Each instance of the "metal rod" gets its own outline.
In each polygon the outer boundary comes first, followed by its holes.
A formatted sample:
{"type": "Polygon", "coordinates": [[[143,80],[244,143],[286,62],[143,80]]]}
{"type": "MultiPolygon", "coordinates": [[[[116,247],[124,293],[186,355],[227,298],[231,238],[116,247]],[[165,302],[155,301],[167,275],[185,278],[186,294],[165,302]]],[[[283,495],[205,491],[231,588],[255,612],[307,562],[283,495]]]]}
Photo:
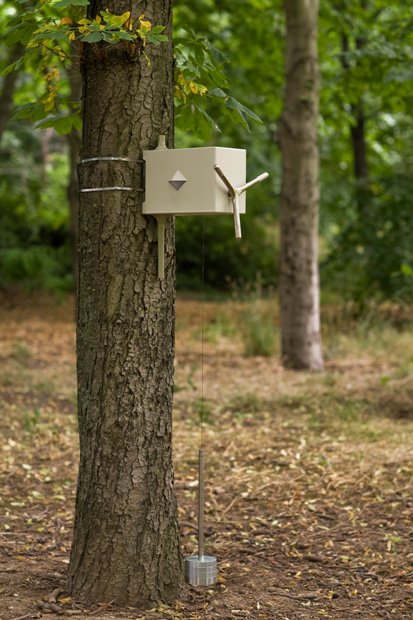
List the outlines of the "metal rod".
{"type": "Polygon", "coordinates": [[[80,163],[83,164],[91,162],[100,161],[118,161],[136,163],[142,163],[145,161],[142,159],[137,159],[126,157],[104,156],[98,156],[94,157],[87,158],[80,160],[80,163]]]}
{"type": "Polygon", "coordinates": [[[165,276],[165,224],[167,216],[163,215],[156,216],[157,221],[158,241],[158,279],[163,280],[165,276]]]}
{"type": "Polygon", "coordinates": [[[253,186],[256,184],[261,182],[269,177],[269,174],[266,172],[264,172],[251,181],[248,182],[244,185],[240,187],[236,188],[236,192],[239,194],[243,193],[244,191],[253,186]]]}
{"type": "Polygon", "coordinates": [[[242,237],[241,228],[240,216],[239,201],[239,196],[240,195],[236,194],[233,200],[233,214],[234,218],[235,236],[238,240],[242,237]]]}
{"type": "Polygon", "coordinates": [[[133,188],[129,187],[119,186],[112,186],[110,187],[86,188],[81,189],[80,192],[83,193],[95,192],[106,191],[133,191],[133,188]]]}
{"type": "Polygon", "coordinates": [[[214,165],[214,169],[215,171],[221,179],[227,188],[230,196],[233,200],[235,197],[235,189],[230,182],[221,169],[218,165],[214,165]]]}
{"type": "Polygon", "coordinates": [[[112,186],[110,187],[86,188],[80,190],[81,193],[99,192],[104,191],[126,191],[130,192],[134,191],[141,192],[145,191],[141,188],[137,188],[120,186],[112,186]]]}
{"type": "Polygon", "coordinates": [[[204,558],[204,521],[205,499],[205,490],[204,486],[205,478],[205,457],[204,450],[200,448],[199,453],[199,476],[198,499],[198,559],[201,560],[204,558]]]}

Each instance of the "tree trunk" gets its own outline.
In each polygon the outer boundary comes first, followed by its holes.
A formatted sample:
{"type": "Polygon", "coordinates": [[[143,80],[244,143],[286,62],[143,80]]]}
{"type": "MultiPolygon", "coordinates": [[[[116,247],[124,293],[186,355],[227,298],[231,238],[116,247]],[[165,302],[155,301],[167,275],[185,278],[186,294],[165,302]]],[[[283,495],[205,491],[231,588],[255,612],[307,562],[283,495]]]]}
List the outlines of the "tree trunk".
{"type": "Polygon", "coordinates": [[[362,101],[361,100],[356,104],[351,105],[354,122],[350,127],[350,132],[353,152],[354,172],[356,180],[360,185],[366,185],[368,178],[367,146],[365,132],[366,121],[364,113],[362,101]]]}
{"type": "MultiPolygon", "coordinates": [[[[353,158],[353,169],[356,182],[356,200],[359,213],[363,217],[368,195],[368,185],[369,171],[367,151],[366,126],[366,118],[364,110],[363,99],[361,94],[357,102],[351,104],[351,111],[352,121],[350,125],[350,135],[353,158]]],[[[350,40],[344,32],[341,37],[341,46],[342,50],[341,61],[342,66],[345,71],[349,71],[351,67],[346,56],[350,50],[350,40]]],[[[355,39],[355,47],[359,52],[366,46],[366,39],[359,37],[355,39]]],[[[367,7],[367,3],[361,3],[361,8],[365,10],[367,7]]]]}
{"type": "MultiPolygon", "coordinates": [[[[155,219],[142,216],[143,165],[139,162],[85,162],[80,167],[80,184],[82,188],[123,186],[137,188],[131,192],[116,190],[81,194],[79,214],[79,265],[77,337],[80,462],[73,543],[69,569],[68,585],[73,596],[88,603],[114,601],[118,605],[144,606],[171,599],[181,583],[182,566],[173,480],[171,439],[174,345],[175,258],[173,221],[168,222],[166,239],[165,280],[157,278],[157,236],[155,219]]],[[[143,149],[156,147],[159,134],[168,133],[171,144],[173,128],[173,61],[171,35],[171,0],[146,1],[145,15],[154,25],[165,24],[169,41],[158,46],[148,44],[145,49],[129,45],[85,45],[83,61],[83,159],[101,156],[119,156],[141,159],[143,149]]],[[[89,8],[92,18],[106,7],[118,15],[130,9],[130,0],[94,0],[89,8]]],[[[133,6],[133,20],[137,19],[143,8],[133,6]]]]}
{"type": "Polygon", "coordinates": [[[317,126],[319,95],[319,78],[317,44],[318,0],[285,0],[287,32],[286,45],[286,80],[284,108],[281,120],[280,137],[282,156],[282,174],[280,223],[281,231],[280,273],[281,333],[282,359],[285,366],[297,369],[321,370],[323,365],[320,330],[318,255],[318,209],[319,195],[318,176],[319,160],[317,136],[317,126]]]}

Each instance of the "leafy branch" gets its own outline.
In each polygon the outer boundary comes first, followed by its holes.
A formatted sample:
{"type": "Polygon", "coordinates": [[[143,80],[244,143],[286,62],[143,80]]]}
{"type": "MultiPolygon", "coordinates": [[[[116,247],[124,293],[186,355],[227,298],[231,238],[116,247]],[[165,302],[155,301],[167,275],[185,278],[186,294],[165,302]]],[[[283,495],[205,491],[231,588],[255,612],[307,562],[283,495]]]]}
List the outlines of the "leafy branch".
{"type": "Polygon", "coordinates": [[[208,135],[211,131],[220,132],[220,128],[214,117],[223,115],[229,117],[237,123],[241,123],[246,129],[250,131],[250,123],[262,123],[261,119],[252,111],[230,95],[228,82],[224,68],[225,59],[221,52],[211,45],[205,37],[198,36],[191,29],[183,30],[183,36],[175,38],[175,106],[177,123],[182,123],[187,131],[192,130],[202,135],[208,135]]]}
{"type": "Polygon", "coordinates": [[[25,66],[34,66],[43,77],[44,91],[40,98],[40,103],[34,102],[24,105],[17,110],[16,117],[40,121],[37,126],[55,126],[60,133],[65,133],[80,125],[72,112],[65,115],[60,114],[50,117],[50,113],[55,114],[60,108],[65,107],[65,81],[61,79],[63,72],[68,70],[72,63],[71,51],[74,45],[81,54],[83,44],[95,44],[102,43],[115,45],[123,42],[135,44],[139,43],[146,57],[144,49],[148,43],[158,45],[168,39],[163,33],[165,26],[152,24],[143,14],[133,20],[130,10],[118,16],[105,9],[92,19],[84,17],[85,7],[89,4],[89,0],[39,0],[30,10],[25,7],[26,0],[17,0],[22,7],[10,21],[5,41],[11,45],[21,41],[23,51],[22,56],[5,68],[2,73],[6,75],[12,71],[19,70],[25,66]]]}
{"type": "MultiPolygon", "coordinates": [[[[4,69],[3,74],[31,65],[43,76],[44,89],[39,102],[32,102],[19,107],[14,117],[37,121],[37,127],[55,127],[59,133],[67,133],[81,124],[76,111],[61,112],[68,107],[65,97],[65,81],[62,77],[72,63],[73,48],[80,54],[85,44],[94,45],[105,44],[114,45],[124,43],[133,45],[133,49],[139,48],[150,62],[144,50],[147,44],[158,45],[168,40],[162,25],[153,25],[143,13],[134,19],[129,10],[119,15],[103,10],[93,18],[85,17],[85,9],[90,0],[39,0],[32,9],[26,10],[26,0],[16,0],[24,9],[16,14],[9,24],[6,42],[12,45],[18,41],[22,43],[24,52],[20,58],[4,69]]],[[[177,121],[183,123],[187,131],[193,130],[204,136],[220,129],[214,117],[224,115],[241,124],[249,131],[251,122],[260,123],[260,118],[231,95],[224,69],[224,56],[204,38],[189,30],[182,29],[182,36],[175,39],[175,104],[177,121]]]]}

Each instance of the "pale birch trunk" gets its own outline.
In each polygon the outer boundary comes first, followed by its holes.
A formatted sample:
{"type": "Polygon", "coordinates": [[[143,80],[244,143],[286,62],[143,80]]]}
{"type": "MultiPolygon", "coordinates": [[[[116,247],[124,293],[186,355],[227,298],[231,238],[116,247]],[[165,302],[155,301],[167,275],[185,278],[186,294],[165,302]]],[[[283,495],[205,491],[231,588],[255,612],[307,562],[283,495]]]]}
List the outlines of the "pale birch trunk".
{"type": "Polygon", "coordinates": [[[282,358],[284,365],[297,369],[321,370],[323,365],[320,330],[319,277],[318,266],[318,219],[319,187],[318,182],[319,160],[317,133],[317,124],[319,97],[319,76],[317,44],[318,0],[285,0],[285,8],[287,29],[286,48],[286,79],[284,108],[281,120],[280,135],[282,154],[282,175],[280,224],[281,228],[280,284],[282,358]]]}

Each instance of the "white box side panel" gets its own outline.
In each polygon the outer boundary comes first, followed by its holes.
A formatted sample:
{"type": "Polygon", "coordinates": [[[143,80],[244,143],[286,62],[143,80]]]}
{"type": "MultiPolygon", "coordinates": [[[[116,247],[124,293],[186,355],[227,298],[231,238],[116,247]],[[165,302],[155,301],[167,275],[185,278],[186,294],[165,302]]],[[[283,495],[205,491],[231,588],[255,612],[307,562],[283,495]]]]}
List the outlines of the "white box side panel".
{"type": "MultiPolygon", "coordinates": [[[[146,162],[146,176],[145,199],[143,210],[143,214],[172,214],[181,215],[219,213],[232,213],[232,205],[228,197],[226,188],[214,170],[214,165],[218,163],[230,180],[238,185],[245,183],[245,170],[246,154],[244,150],[215,147],[205,147],[203,148],[160,150],[144,151],[143,155],[146,162]],[[181,179],[179,189],[175,189],[168,181],[175,179],[181,179]]],[[[245,198],[241,202],[241,212],[245,212],[245,198]]]]}

